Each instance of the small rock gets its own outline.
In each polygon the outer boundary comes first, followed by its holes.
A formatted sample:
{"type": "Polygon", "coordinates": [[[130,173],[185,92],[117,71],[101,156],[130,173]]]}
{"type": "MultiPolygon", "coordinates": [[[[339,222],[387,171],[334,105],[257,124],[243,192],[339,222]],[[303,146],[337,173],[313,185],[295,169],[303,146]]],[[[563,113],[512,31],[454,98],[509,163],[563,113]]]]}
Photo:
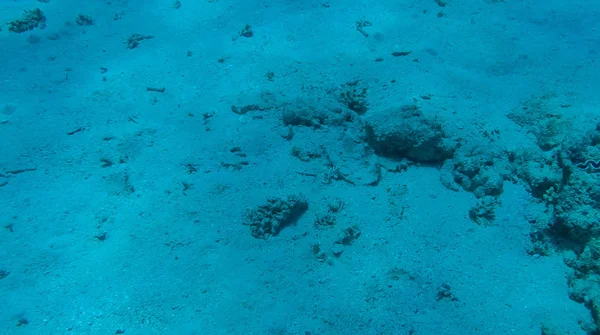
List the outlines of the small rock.
{"type": "Polygon", "coordinates": [[[335,243],[332,248],[331,250],[334,256],[336,257],[340,257],[340,256],[343,252],[343,248],[341,244],[337,243],[335,243]]]}

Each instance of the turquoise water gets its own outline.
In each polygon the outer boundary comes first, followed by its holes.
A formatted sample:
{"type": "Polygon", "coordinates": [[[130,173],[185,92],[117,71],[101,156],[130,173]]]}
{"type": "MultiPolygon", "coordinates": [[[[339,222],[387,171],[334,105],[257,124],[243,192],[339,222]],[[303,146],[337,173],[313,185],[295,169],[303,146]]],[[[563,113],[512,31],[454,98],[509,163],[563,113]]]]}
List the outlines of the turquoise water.
{"type": "Polygon", "coordinates": [[[599,334],[600,296],[600,101],[599,88],[600,10],[596,1],[457,0],[357,1],[112,1],[31,0],[0,2],[0,334],[263,334],[272,335],[361,334],[369,335],[506,334],[599,334]]]}

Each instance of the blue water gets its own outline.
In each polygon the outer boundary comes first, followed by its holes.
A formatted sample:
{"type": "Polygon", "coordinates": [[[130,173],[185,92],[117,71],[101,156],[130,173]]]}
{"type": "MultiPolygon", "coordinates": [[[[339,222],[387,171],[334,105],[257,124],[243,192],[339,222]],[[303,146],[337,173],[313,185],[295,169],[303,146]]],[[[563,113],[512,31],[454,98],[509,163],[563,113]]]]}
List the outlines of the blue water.
{"type": "Polygon", "coordinates": [[[280,1],[186,0],[131,1],[1,1],[0,7],[0,334],[250,334],[283,335],[352,334],[378,335],[499,334],[599,334],[595,319],[600,307],[600,175],[595,163],[600,159],[600,63],[600,8],[597,1],[533,0],[280,1]]]}

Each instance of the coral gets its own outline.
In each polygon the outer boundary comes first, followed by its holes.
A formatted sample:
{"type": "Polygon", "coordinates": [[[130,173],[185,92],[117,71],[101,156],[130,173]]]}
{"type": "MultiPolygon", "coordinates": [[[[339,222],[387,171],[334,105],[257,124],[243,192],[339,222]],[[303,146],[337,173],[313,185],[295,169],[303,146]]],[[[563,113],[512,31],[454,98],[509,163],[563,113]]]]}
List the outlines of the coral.
{"type": "Polygon", "coordinates": [[[514,165],[518,176],[530,186],[530,191],[533,196],[537,198],[543,198],[549,192],[560,189],[563,182],[564,174],[564,169],[558,164],[559,160],[554,152],[547,152],[532,150],[528,150],[516,154],[514,165]]]}
{"type": "Polygon", "coordinates": [[[509,170],[505,165],[505,160],[500,157],[490,150],[481,146],[477,146],[469,148],[461,148],[451,160],[453,181],[468,191],[473,192],[477,197],[492,196],[499,196],[503,191],[503,186],[504,180],[509,178],[510,174],[509,170]]]}
{"type": "Polygon", "coordinates": [[[285,227],[296,222],[299,218],[308,208],[308,201],[301,195],[292,195],[285,198],[272,198],[267,200],[267,204],[259,206],[253,210],[247,212],[246,216],[246,220],[244,224],[250,226],[252,235],[257,238],[266,239],[276,235],[285,227]]]}
{"type": "Polygon", "coordinates": [[[589,174],[585,172],[577,171],[571,175],[568,182],[559,193],[552,197],[555,203],[550,207],[553,211],[555,221],[552,225],[552,230],[555,235],[566,238],[582,245],[584,245],[593,238],[600,236],[600,225],[597,218],[600,217],[600,179],[595,175],[589,174]]]}
{"type": "Polygon", "coordinates": [[[495,219],[495,209],[498,205],[498,200],[494,197],[490,196],[486,196],[479,199],[477,203],[469,212],[469,216],[471,220],[478,224],[487,226],[492,224],[495,219]]]}
{"type": "Polygon", "coordinates": [[[355,81],[346,83],[343,85],[344,91],[340,95],[338,100],[349,109],[360,115],[365,114],[369,110],[367,101],[366,100],[368,89],[365,87],[359,88],[358,85],[361,81],[357,80],[355,81]]]}
{"type": "Polygon", "coordinates": [[[568,131],[569,122],[563,119],[563,115],[559,112],[561,107],[557,100],[555,95],[549,94],[533,98],[523,103],[521,107],[508,114],[508,118],[512,120],[519,125],[525,128],[533,134],[537,140],[538,146],[543,150],[547,151],[559,146],[564,138],[568,131]]]}
{"type": "Polygon", "coordinates": [[[33,29],[39,26],[43,27],[45,23],[46,19],[45,15],[43,13],[38,7],[34,9],[25,11],[22,18],[17,20],[14,20],[8,23],[9,31],[17,33],[22,33],[33,29]]]}

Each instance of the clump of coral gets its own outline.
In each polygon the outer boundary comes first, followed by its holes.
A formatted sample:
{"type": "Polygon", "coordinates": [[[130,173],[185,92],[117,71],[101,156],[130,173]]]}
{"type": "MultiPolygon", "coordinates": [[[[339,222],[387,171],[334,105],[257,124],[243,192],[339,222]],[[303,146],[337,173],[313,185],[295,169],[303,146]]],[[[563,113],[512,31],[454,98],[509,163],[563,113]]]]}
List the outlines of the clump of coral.
{"type": "Polygon", "coordinates": [[[267,203],[247,212],[246,216],[246,220],[244,224],[250,226],[252,235],[257,238],[268,239],[272,236],[276,235],[285,227],[297,221],[300,217],[308,208],[308,203],[305,197],[298,195],[292,195],[285,198],[271,198],[267,200],[267,203]]]}
{"type": "Polygon", "coordinates": [[[35,29],[37,27],[43,28],[45,25],[46,18],[42,11],[38,8],[33,9],[25,11],[21,19],[14,20],[8,23],[9,31],[17,33],[21,33],[35,29]]]}

